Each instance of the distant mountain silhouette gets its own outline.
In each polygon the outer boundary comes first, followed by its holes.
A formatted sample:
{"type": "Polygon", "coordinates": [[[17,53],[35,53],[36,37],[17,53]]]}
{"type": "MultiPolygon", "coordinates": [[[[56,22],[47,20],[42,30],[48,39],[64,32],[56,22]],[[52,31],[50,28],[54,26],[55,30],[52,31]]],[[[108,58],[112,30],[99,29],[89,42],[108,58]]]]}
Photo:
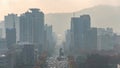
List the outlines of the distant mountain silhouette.
{"type": "Polygon", "coordinates": [[[120,29],[119,31],[120,25],[120,7],[109,6],[103,5],[99,5],[101,6],[97,6],[90,8],[89,8],[79,11],[72,13],[56,13],[46,14],[45,21],[46,19],[46,23],[51,24],[55,27],[52,28],[54,28],[54,32],[55,31],[58,33],[63,33],[63,31],[64,31],[70,27],[70,21],[71,17],[75,16],[79,16],[85,14],[89,14],[91,17],[91,22],[93,27],[110,27],[114,28],[115,31],[120,33],[120,29]]]}

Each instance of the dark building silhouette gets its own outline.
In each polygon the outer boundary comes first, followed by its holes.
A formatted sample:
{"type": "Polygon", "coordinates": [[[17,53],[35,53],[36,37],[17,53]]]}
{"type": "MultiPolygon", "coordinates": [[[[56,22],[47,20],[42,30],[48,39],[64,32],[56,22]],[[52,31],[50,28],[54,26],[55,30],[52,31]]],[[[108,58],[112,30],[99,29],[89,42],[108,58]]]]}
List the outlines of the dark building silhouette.
{"type": "Polygon", "coordinates": [[[65,55],[64,54],[64,53],[62,48],[60,48],[59,51],[59,56],[60,58],[65,55]]]}
{"type": "Polygon", "coordinates": [[[7,49],[6,43],[6,39],[0,38],[0,50],[5,49],[7,49]]]}
{"type": "Polygon", "coordinates": [[[33,68],[35,63],[34,54],[34,45],[29,44],[25,44],[21,53],[21,58],[22,56],[21,61],[22,59],[22,65],[23,67],[21,68],[33,68]]]}
{"type": "Polygon", "coordinates": [[[35,63],[35,52],[34,45],[33,44],[23,43],[17,43],[15,46],[14,44],[10,50],[9,48],[9,51],[6,55],[8,60],[8,64],[9,68],[33,68],[35,63]]]}
{"type": "Polygon", "coordinates": [[[90,29],[91,22],[90,21],[90,16],[88,15],[83,15],[79,17],[72,17],[71,20],[71,36],[72,40],[71,38],[72,47],[71,47],[72,49],[74,46],[75,51],[76,49],[78,53],[78,49],[80,52],[80,50],[84,50],[86,41],[85,42],[86,35],[85,35],[90,29]]]}
{"type": "Polygon", "coordinates": [[[19,16],[18,18],[17,14],[12,14],[14,13],[10,14],[9,14],[6,16],[5,16],[4,20],[5,18],[5,28],[8,29],[14,29],[15,27],[16,31],[16,41],[19,41],[19,25],[20,27],[19,22],[19,16]]]}
{"type": "Polygon", "coordinates": [[[6,56],[4,55],[0,55],[0,67],[3,68],[8,68],[6,56]]]}
{"type": "Polygon", "coordinates": [[[14,44],[16,44],[16,29],[18,29],[18,27],[16,27],[18,24],[18,18],[16,14],[7,14],[9,15],[5,16],[5,25],[6,35],[6,39],[7,47],[9,48],[14,44]]]}
{"type": "Polygon", "coordinates": [[[14,44],[16,44],[16,29],[14,28],[10,28],[12,29],[6,29],[6,37],[7,47],[10,48],[12,48],[10,47],[14,44]]]}
{"type": "Polygon", "coordinates": [[[88,31],[85,35],[86,35],[85,38],[86,43],[85,41],[85,47],[86,51],[96,51],[97,49],[97,28],[92,28],[89,30],[88,31]]]}
{"type": "Polygon", "coordinates": [[[33,8],[34,9],[29,9],[31,10],[25,13],[20,16],[20,41],[22,42],[35,43],[39,43],[43,44],[44,36],[44,16],[43,12],[39,11],[39,9],[33,8]]]}
{"type": "Polygon", "coordinates": [[[24,13],[20,16],[20,42],[31,43],[38,45],[37,49],[38,47],[40,51],[41,50],[44,48],[45,42],[45,38],[44,34],[45,36],[44,23],[44,13],[38,9],[37,8],[33,8],[28,11],[24,13]]]}

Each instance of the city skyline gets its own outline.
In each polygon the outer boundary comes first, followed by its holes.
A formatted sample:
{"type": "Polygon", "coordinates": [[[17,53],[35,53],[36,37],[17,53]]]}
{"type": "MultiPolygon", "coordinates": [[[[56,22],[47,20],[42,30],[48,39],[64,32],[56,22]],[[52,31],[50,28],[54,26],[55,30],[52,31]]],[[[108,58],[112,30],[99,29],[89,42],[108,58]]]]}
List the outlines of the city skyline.
{"type": "Polygon", "coordinates": [[[25,11],[27,10],[25,9],[34,8],[40,8],[45,14],[50,13],[58,13],[65,12],[63,13],[69,12],[73,12],[78,11],[83,9],[88,8],[99,5],[107,5],[116,6],[120,6],[119,4],[120,2],[119,0],[98,0],[100,1],[96,0],[83,0],[85,1],[81,0],[2,0],[0,1],[0,5],[1,11],[0,9],[1,14],[0,16],[0,20],[3,20],[4,15],[5,15],[9,13],[13,13],[20,14],[24,12],[25,11]],[[64,9],[61,5],[61,4],[64,5],[64,9]]]}
{"type": "Polygon", "coordinates": [[[5,68],[116,68],[117,65],[120,65],[120,33],[119,29],[120,25],[120,13],[119,0],[100,0],[102,1],[94,0],[83,0],[85,1],[79,0],[46,0],[24,0],[26,1],[20,0],[1,0],[0,3],[2,6],[0,12],[1,12],[0,19],[4,16],[4,20],[2,21],[1,19],[0,28],[0,61],[0,67],[5,68]],[[6,35],[3,38],[2,35],[6,35]]]}

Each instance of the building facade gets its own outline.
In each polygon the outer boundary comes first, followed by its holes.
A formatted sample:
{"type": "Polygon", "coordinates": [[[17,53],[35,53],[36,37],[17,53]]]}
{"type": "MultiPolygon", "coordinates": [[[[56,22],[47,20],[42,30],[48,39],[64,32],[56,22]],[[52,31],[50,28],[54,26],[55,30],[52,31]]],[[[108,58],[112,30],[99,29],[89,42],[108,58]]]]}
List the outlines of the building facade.
{"type": "Polygon", "coordinates": [[[49,56],[52,56],[53,54],[56,43],[56,42],[53,30],[52,25],[47,25],[46,23],[45,28],[45,33],[46,37],[45,35],[46,39],[46,44],[44,45],[46,45],[45,49],[48,49],[46,51],[48,52],[49,56]]]}
{"type": "Polygon", "coordinates": [[[5,25],[5,29],[16,29],[16,41],[19,41],[19,39],[20,35],[19,37],[20,32],[20,28],[19,25],[20,27],[19,18],[17,14],[9,14],[4,17],[5,25]]]}
{"type": "Polygon", "coordinates": [[[85,47],[86,51],[90,52],[91,51],[92,52],[97,50],[97,28],[90,28],[90,31],[89,29],[85,35],[85,47]]]}
{"type": "Polygon", "coordinates": [[[70,47],[75,49],[73,50],[77,52],[76,53],[78,52],[79,54],[80,50],[85,50],[85,46],[86,40],[85,42],[86,34],[90,29],[91,25],[90,16],[88,15],[83,15],[79,17],[75,17],[71,18],[71,36],[72,40],[71,38],[71,44],[73,45],[70,47]]]}
{"type": "Polygon", "coordinates": [[[37,48],[39,48],[39,50],[42,50],[44,48],[45,42],[45,37],[44,22],[44,13],[38,9],[37,8],[33,8],[28,11],[24,13],[20,16],[20,42],[32,43],[38,45],[37,48]]]}

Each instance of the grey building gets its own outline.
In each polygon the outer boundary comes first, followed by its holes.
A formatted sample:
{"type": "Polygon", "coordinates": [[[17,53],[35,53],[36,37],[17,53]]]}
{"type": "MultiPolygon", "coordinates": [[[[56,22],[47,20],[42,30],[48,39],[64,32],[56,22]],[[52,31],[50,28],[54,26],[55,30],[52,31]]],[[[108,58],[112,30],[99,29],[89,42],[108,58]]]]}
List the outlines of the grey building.
{"type": "Polygon", "coordinates": [[[39,50],[42,50],[43,46],[44,48],[45,42],[45,38],[43,37],[45,37],[44,22],[44,13],[41,11],[39,10],[41,9],[33,8],[28,11],[22,14],[21,13],[20,20],[20,42],[34,43],[35,44],[40,45],[38,46],[39,50]]]}
{"type": "Polygon", "coordinates": [[[6,53],[8,49],[6,43],[6,39],[0,38],[0,55],[2,53],[6,53]]]}
{"type": "Polygon", "coordinates": [[[115,44],[115,38],[114,33],[112,28],[106,28],[108,29],[102,28],[98,28],[97,31],[98,32],[97,35],[98,41],[97,39],[98,43],[98,50],[112,50],[115,44]]]}
{"type": "Polygon", "coordinates": [[[56,44],[56,40],[54,34],[53,29],[51,25],[50,26],[46,24],[45,27],[45,31],[46,35],[45,33],[46,37],[45,35],[46,41],[46,45],[45,43],[46,47],[45,49],[48,49],[45,51],[48,51],[49,56],[53,55],[54,49],[56,44]]]}
{"type": "Polygon", "coordinates": [[[22,68],[33,68],[35,63],[34,55],[35,57],[34,52],[34,45],[29,44],[25,44],[22,50],[21,55],[22,59],[21,57],[22,65],[21,64],[22,68]]]}
{"type": "Polygon", "coordinates": [[[8,67],[11,68],[33,68],[33,67],[35,63],[35,52],[34,45],[33,44],[23,43],[20,43],[13,45],[11,49],[10,48],[6,55],[8,62],[8,67]]]}
{"type": "Polygon", "coordinates": [[[14,29],[15,27],[16,31],[16,41],[19,41],[19,30],[20,32],[19,26],[20,26],[19,22],[19,18],[17,14],[8,14],[8,15],[4,17],[5,25],[5,29],[14,29]]]}
{"type": "Polygon", "coordinates": [[[5,34],[6,32],[6,37],[7,47],[9,48],[14,44],[16,44],[16,39],[18,39],[19,35],[18,37],[19,33],[19,19],[17,15],[15,14],[8,14],[7,17],[6,15],[4,19],[5,23],[5,32],[6,30],[5,34]],[[17,37],[16,35],[17,32],[17,37]],[[16,31],[16,29],[17,29],[17,30],[16,31]]]}
{"type": "MultiPolygon", "coordinates": [[[[65,33],[65,43],[64,50],[66,55],[69,55],[70,53],[71,41],[71,30],[66,30],[65,33]]],[[[72,48],[71,47],[71,49],[72,49],[72,48]]]]}
{"type": "Polygon", "coordinates": [[[8,63],[7,62],[6,55],[2,54],[0,54],[0,67],[3,68],[8,68],[8,63]]]}
{"type": "Polygon", "coordinates": [[[10,28],[12,29],[7,28],[6,31],[6,40],[8,49],[11,48],[12,45],[16,44],[16,29],[14,28],[10,28]]]}
{"type": "Polygon", "coordinates": [[[97,38],[97,28],[92,28],[89,30],[88,31],[85,35],[86,35],[85,38],[85,47],[86,51],[91,52],[97,51],[97,41],[98,43],[97,38]]]}
{"type": "MultiPolygon", "coordinates": [[[[79,53],[80,52],[80,50],[85,50],[84,48],[85,48],[85,43],[87,42],[85,41],[85,36],[86,36],[85,34],[88,32],[88,30],[90,30],[90,26],[91,26],[91,20],[90,20],[90,16],[89,15],[83,15],[79,17],[73,17],[71,18],[71,37],[72,39],[71,39],[71,44],[72,44],[71,48],[74,48],[74,51],[76,51],[76,54],[77,52],[79,53]]],[[[73,49],[72,50],[73,50],[73,49]]]]}

